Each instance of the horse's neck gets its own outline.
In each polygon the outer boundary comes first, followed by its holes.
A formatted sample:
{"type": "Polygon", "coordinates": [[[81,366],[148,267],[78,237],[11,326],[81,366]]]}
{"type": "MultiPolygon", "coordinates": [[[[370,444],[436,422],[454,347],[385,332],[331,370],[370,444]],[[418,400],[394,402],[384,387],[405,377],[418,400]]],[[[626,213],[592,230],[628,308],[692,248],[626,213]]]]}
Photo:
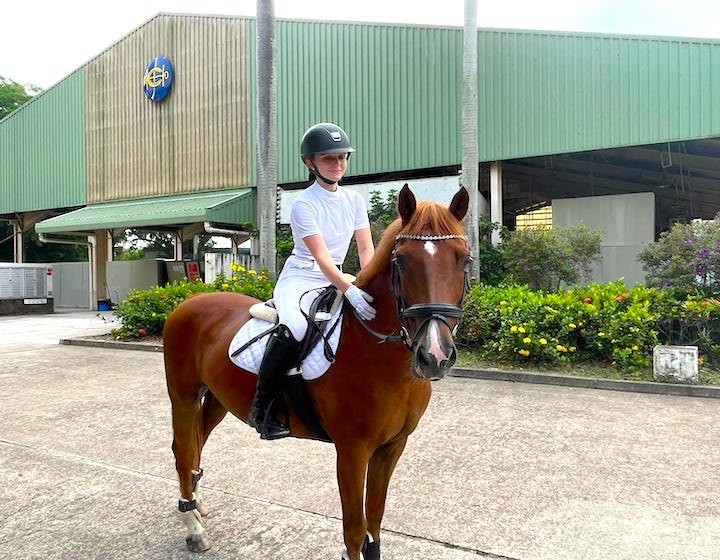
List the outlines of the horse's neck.
{"type": "Polygon", "coordinates": [[[389,333],[398,327],[397,309],[397,303],[394,295],[391,290],[390,273],[390,266],[370,280],[367,287],[367,291],[374,297],[374,305],[377,310],[377,315],[373,325],[374,329],[381,327],[389,333]]]}

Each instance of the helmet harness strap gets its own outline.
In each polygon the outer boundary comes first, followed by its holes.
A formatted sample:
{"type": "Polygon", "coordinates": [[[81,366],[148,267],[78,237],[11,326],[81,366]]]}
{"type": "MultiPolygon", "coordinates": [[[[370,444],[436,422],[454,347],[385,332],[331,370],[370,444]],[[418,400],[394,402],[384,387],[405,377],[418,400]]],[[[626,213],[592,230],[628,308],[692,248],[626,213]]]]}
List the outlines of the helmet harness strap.
{"type": "MultiPolygon", "coordinates": [[[[314,160],[314,156],[308,158],[312,164],[311,172],[324,182],[330,185],[336,184],[340,181],[333,181],[323,176],[318,170],[314,160]]],[[[349,152],[346,157],[349,160],[350,154],[349,152]]]]}

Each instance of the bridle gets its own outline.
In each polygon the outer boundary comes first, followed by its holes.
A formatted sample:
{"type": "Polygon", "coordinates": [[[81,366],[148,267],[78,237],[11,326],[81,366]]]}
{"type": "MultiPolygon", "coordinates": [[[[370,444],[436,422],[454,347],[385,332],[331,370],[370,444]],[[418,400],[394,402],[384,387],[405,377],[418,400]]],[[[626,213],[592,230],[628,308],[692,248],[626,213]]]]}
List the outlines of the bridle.
{"type": "Polygon", "coordinates": [[[360,320],[361,324],[382,342],[402,342],[409,350],[413,350],[413,346],[419,332],[432,320],[437,320],[446,324],[454,337],[457,331],[459,322],[451,326],[448,318],[460,318],[462,314],[462,306],[467,293],[470,287],[470,259],[466,265],[463,292],[460,300],[456,305],[444,303],[421,303],[408,306],[403,295],[402,284],[402,276],[397,261],[397,243],[403,240],[440,241],[452,239],[463,239],[467,244],[467,236],[454,234],[436,235],[422,235],[400,234],[395,239],[395,248],[392,253],[391,262],[391,289],[396,301],[397,314],[399,322],[399,334],[385,335],[374,330],[365,322],[360,320]],[[411,335],[408,318],[424,318],[411,335]]]}

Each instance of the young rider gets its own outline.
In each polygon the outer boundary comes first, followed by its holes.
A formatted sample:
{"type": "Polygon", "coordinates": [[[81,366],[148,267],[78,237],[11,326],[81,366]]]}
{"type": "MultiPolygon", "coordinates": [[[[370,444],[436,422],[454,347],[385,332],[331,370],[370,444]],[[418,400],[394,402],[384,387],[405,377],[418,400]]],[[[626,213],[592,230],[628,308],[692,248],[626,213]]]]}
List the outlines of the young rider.
{"type": "Polygon", "coordinates": [[[281,393],[287,370],[296,365],[299,345],[307,330],[307,321],[301,310],[308,311],[313,298],[302,295],[311,290],[332,284],[340,290],[363,320],[373,320],[377,311],[369,304],[374,300],[371,296],[348,281],[340,272],[353,236],[357,244],[361,269],[372,259],[374,250],[366,204],[361,194],[338,185],[345,174],[350,154],[354,151],[344,130],[333,123],[318,123],[309,128],[302,137],[300,150],[302,161],[315,177],[315,181],[300,194],[292,204],[290,218],[294,247],[279,276],[274,290],[273,299],[278,312],[280,325],[271,337],[259,371],[257,388],[249,414],[248,423],[260,433],[262,439],[276,439],[291,435],[289,427],[273,418],[268,409],[274,398],[281,393]]]}

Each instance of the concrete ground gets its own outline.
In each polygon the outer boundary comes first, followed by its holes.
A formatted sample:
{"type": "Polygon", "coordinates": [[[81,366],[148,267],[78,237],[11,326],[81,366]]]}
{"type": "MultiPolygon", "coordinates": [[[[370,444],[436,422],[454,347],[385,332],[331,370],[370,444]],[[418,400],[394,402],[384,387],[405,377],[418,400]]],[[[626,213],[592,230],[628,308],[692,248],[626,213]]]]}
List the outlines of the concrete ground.
{"type": "MultiPolygon", "coordinates": [[[[332,445],[290,439],[264,443],[243,423],[229,417],[214,431],[204,453],[204,493],[212,512],[205,525],[216,546],[200,557],[185,551],[184,534],[175,508],[178,492],[170,444],[169,408],[160,353],[58,344],[61,338],[106,333],[113,327],[95,312],[76,312],[30,317],[0,317],[0,464],[5,492],[0,525],[0,559],[237,559],[338,560],[343,542],[332,445]]],[[[401,459],[392,482],[382,536],[385,560],[467,560],[479,558],[537,560],[714,560],[720,557],[720,400],[450,377],[435,384],[431,404],[401,459]]]]}

